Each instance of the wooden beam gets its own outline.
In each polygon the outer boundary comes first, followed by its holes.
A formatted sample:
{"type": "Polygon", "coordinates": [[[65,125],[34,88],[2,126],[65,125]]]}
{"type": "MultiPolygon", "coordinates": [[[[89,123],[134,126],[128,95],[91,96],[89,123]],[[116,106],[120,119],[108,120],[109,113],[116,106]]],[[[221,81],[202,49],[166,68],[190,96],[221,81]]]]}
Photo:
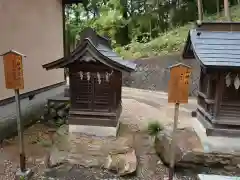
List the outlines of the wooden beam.
{"type": "Polygon", "coordinates": [[[199,91],[198,92],[198,96],[203,97],[201,98],[205,98],[204,99],[207,104],[214,104],[215,102],[215,100],[208,98],[206,97],[208,96],[203,93],[199,91]]]}
{"type": "Polygon", "coordinates": [[[101,119],[97,117],[92,116],[88,117],[80,117],[82,116],[76,117],[78,118],[72,117],[70,115],[68,122],[71,125],[81,125],[94,126],[111,127],[117,127],[118,123],[118,120],[116,119],[101,119]]]}
{"type": "Polygon", "coordinates": [[[204,116],[206,119],[207,117],[210,122],[214,121],[214,117],[212,116],[207,112],[206,112],[204,108],[199,105],[198,104],[197,108],[203,115],[204,113],[204,116]]]}
{"type": "Polygon", "coordinates": [[[65,4],[74,4],[81,3],[85,0],[62,0],[62,3],[65,4]]]}
{"type": "Polygon", "coordinates": [[[239,118],[231,119],[224,119],[220,117],[220,119],[212,121],[214,124],[224,125],[231,126],[240,126],[240,123],[239,118]]]}
{"type": "Polygon", "coordinates": [[[211,98],[210,97],[211,89],[211,75],[210,74],[206,74],[207,78],[207,99],[211,98]]]}
{"type": "Polygon", "coordinates": [[[214,116],[216,120],[219,114],[219,111],[220,105],[222,101],[222,97],[224,88],[224,75],[222,73],[218,73],[218,78],[216,91],[215,98],[215,103],[216,101],[214,108],[214,116]]]}
{"type": "MultiPolygon", "coordinates": [[[[67,55],[66,49],[67,51],[66,44],[66,20],[65,9],[65,5],[66,4],[62,3],[62,21],[63,29],[62,27],[63,31],[63,48],[64,54],[63,55],[65,59],[66,57],[66,53],[67,55]]],[[[66,71],[64,68],[64,80],[66,80],[66,71]]]]}

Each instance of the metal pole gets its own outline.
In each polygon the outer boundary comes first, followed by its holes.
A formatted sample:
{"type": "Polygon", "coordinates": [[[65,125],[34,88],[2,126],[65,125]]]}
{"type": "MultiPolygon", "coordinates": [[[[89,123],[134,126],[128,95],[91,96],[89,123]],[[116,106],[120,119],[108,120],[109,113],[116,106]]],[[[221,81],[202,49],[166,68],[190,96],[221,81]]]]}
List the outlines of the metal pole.
{"type": "Polygon", "coordinates": [[[175,105],[174,118],[174,122],[172,134],[172,138],[170,148],[171,148],[170,151],[170,162],[169,166],[170,164],[169,171],[169,180],[173,180],[174,172],[175,158],[175,154],[176,138],[176,132],[178,123],[179,109],[179,103],[176,103],[175,105]]]}
{"type": "Polygon", "coordinates": [[[15,95],[16,107],[17,123],[18,132],[19,140],[20,159],[20,168],[21,172],[25,172],[26,168],[25,159],[26,159],[25,156],[24,148],[23,133],[23,126],[21,122],[21,114],[20,103],[19,90],[17,89],[15,89],[15,95]]]}

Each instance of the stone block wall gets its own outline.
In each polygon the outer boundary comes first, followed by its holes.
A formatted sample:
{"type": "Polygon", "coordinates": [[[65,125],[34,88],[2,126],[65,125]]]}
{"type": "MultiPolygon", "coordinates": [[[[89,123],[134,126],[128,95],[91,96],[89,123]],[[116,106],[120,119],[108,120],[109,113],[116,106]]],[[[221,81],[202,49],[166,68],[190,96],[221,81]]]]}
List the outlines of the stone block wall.
{"type": "Polygon", "coordinates": [[[130,74],[124,74],[123,77],[123,85],[127,87],[131,87],[136,88],[152,90],[163,91],[167,92],[168,88],[168,81],[170,77],[170,75],[168,67],[174,64],[181,62],[186,64],[192,67],[192,73],[190,83],[190,88],[189,92],[190,96],[195,96],[198,88],[199,75],[200,69],[199,63],[195,60],[194,59],[186,60],[181,60],[180,58],[180,54],[170,54],[172,55],[168,55],[143,59],[139,59],[134,61],[137,65],[137,70],[129,75],[130,74]]]}

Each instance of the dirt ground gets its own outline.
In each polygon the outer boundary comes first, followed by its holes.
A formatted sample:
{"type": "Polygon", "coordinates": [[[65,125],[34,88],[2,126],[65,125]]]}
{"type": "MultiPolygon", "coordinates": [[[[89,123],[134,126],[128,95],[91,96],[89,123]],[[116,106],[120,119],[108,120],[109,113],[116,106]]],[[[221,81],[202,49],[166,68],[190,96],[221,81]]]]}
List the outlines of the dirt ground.
{"type": "MultiPolygon", "coordinates": [[[[165,93],[127,88],[123,88],[123,110],[121,118],[121,122],[123,125],[121,131],[134,134],[134,144],[139,165],[137,171],[136,176],[126,178],[131,179],[151,180],[160,179],[162,180],[167,179],[168,169],[162,164],[161,160],[157,157],[153,147],[153,142],[146,132],[146,128],[149,122],[157,120],[158,121],[165,126],[170,126],[173,121],[173,105],[168,105],[166,96],[167,97],[165,93]]],[[[41,175],[45,167],[44,162],[45,155],[49,148],[49,137],[46,127],[40,124],[36,124],[25,131],[25,146],[27,158],[27,166],[31,168],[35,172],[34,179],[42,179],[41,175]]],[[[122,179],[104,170],[94,169],[90,169],[78,166],[74,166],[66,164],[50,172],[47,176],[57,179],[67,180],[74,179],[84,180],[91,179],[122,179]]],[[[4,142],[4,146],[0,154],[0,180],[10,180],[14,179],[15,172],[18,167],[19,162],[18,153],[18,139],[15,137],[4,142]]],[[[195,107],[195,100],[190,100],[188,105],[181,106],[180,111],[180,121],[179,126],[185,127],[190,125],[186,118],[195,107]]],[[[187,175],[181,172],[177,174],[176,179],[189,180],[195,179],[195,174],[187,175]]]]}

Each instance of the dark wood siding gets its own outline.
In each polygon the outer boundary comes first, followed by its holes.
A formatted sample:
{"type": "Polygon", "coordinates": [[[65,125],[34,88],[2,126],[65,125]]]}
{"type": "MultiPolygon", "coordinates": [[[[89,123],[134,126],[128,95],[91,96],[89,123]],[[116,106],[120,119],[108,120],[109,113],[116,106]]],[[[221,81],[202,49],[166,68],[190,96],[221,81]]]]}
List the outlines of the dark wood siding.
{"type": "Polygon", "coordinates": [[[71,71],[70,75],[71,93],[72,93],[71,100],[73,109],[80,109],[86,111],[102,111],[109,112],[116,109],[118,105],[116,104],[120,103],[121,79],[121,73],[117,71],[114,71],[110,68],[102,64],[97,63],[96,67],[94,63],[81,63],[81,67],[78,63],[76,63],[70,67],[71,71]],[[108,82],[106,79],[106,72],[113,75],[110,76],[108,82]],[[88,71],[90,74],[90,79],[88,82],[86,75],[88,71]],[[83,74],[83,78],[81,79],[79,72],[81,71],[83,74]],[[98,77],[99,73],[101,82],[99,84],[98,77]]]}
{"type": "Polygon", "coordinates": [[[101,77],[101,81],[100,85],[97,78],[97,74],[95,72],[93,82],[94,91],[93,98],[93,110],[96,111],[110,111],[111,106],[111,102],[112,98],[111,99],[112,94],[111,93],[111,89],[110,82],[107,82],[105,78],[104,79],[105,73],[100,73],[101,77]]]}
{"type": "Polygon", "coordinates": [[[237,74],[233,74],[231,75],[232,83],[228,88],[225,83],[224,85],[224,89],[221,104],[220,102],[219,117],[219,121],[223,121],[221,122],[218,123],[229,123],[229,125],[240,125],[240,120],[239,122],[240,116],[240,89],[235,89],[234,84],[234,79],[236,75],[237,74]]]}
{"type": "Polygon", "coordinates": [[[71,91],[72,95],[71,97],[72,107],[78,109],[87,110],[91,110],[92,104],[91,99],[92,101],[92,96],[93,90],[92,81],[88,81],[85,77],[81,80],[79,75],[76,73],[71,73],[70,77],[71,85],[71,91]]]}

